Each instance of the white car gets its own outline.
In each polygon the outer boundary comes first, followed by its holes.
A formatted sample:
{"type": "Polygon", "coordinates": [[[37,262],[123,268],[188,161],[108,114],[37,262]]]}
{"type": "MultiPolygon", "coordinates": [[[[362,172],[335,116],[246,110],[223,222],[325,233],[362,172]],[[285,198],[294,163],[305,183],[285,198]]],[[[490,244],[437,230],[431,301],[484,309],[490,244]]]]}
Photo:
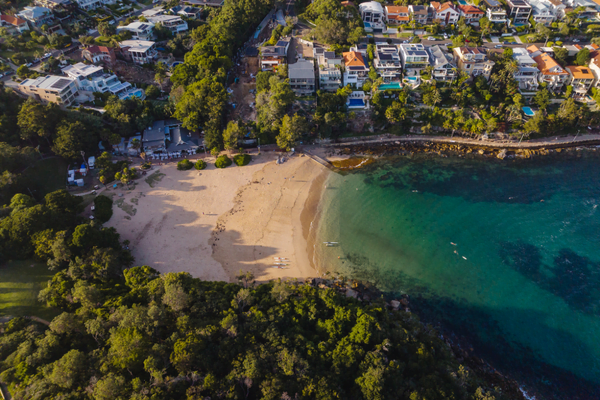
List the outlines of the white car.
{"type": "Polygon", "coordinates": [[[572,42],[577,43],[581,41],[577,39],[573,39],[572,42]]]}
{"type": "Polygon", "coordinates": [[[426,40],[432,41],[436,41],[437,39],[435,37],[431,36],[426,38],[428,39],[426,40]]]}
{"type": "Polygon", "coordinates": [[[449,39],[448,35],[445,33],[443,35],[444,39],[449,39]]]}

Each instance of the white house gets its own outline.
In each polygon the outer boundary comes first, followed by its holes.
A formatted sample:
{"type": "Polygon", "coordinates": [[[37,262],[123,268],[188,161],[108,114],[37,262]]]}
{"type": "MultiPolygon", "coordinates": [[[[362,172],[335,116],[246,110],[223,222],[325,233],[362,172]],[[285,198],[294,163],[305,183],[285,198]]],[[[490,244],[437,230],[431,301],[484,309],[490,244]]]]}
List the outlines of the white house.
{"type": "Polygon", "coordinates": [[[365,27],[365,31],[369,32],[378,33],[383,33],[387,30],[385,23],[385,13],[381,3],[374,1],[362,3],[359,6],[359,11],[365,27]]]}
{"type": "Polygon", "coordinates": [[[426,50],[423,44],[417,43],[419,44],[400,44],[399,47],[400,56],[402,61],[402,66],[405,76],[415,76],[420,74],[420,72],[430,65],[429,54],[426,50]]]}
{"type": "Polygon", "coordinates": [[[146,94],[143,90],[135,88],[128,82],[123,83],[113,74],[104,72],[102,67],[93,65],[87,65],[82,63],[78,63],[66,67],[62,69],[63,73],[76,82],[80,97],[84,96],[88,98],[84,100],[93,100],[93,93],[97,92],[101,93],[105,93],[109,92],[123,100],[128,98],[137,97],[144,99],[146,94]]]}
{"type": "Polygon", "coordinates": [[[469,75],[474,77],[482,75],[487,79],[489,79],[491,74],[492,69],[495,63],[488,59],[485,48],[475,47],[468,47],[457,47],[453,48],[453,51],[458,68],[469,75]]]}
{"type": "Polygon", "coordinates": [[[520,93],[527,96],[535,95],[539,87],[538,78],[539,72],[537,63],[530,55],[527,49],[515,47],[513,50],[513,59],[517,62],[518,70],[514,73],[514,77],[518,84],[520,93]]]}
{"type": "Polygon", "coordinates": [[[181,16],[169,15],[156,15],[158,16],[148,17],[148,21],[154,24],[159,24],[161,25],[170,31],[175,35],[184,32],[188,30],[188,25],[186,21],[182,20],[181,16]]]}
{"type": "Polygon", "coordinates": [[[428,48],[431,56],[431,64],[433,67],[432,77],[436,80],[443,81],[449,81],[454,79],[457,75],[457,67],[455,63],[451,54],[440,46],[435,45],[428,48]]]}
{"type": "Polygon", "coordinates": [[[590,60],[589,67],[590,69],[594,75],[594,87],[599,88],[600,86],[600,52],[595,52],[591,54],[592,56],[590,60]]]}
{"type": "Polygon", "coordinates": [[[506,11],[503,6],[499,1],[495,0],[483,0],[482,4],[486,6],[486,13],[489,20],[493,23],[506,23],[507,19],[507,15],[506,11]]]}
{"type": "Polygon", "coordinates": [[[433,19],[438,22],[443,26],[451,24],[456,24],[460,16],[460,13],[450,1],[443,3],[435,2],[431,2],[430,5],[432,9],[434,14],[433,19]]]}
{"type": "Polygon", "coordinates": [[[529,0],[529,4],[531,5],[532,9],[532,17],[535,22],[543,24],[547,26],[556,20],[557,16],[555,10],[550,3],[540,0],[529,0]]]}
{"type": "Polygon", "coordinates": [[[510,9],[509,17],[513,19],[513,23],[515,26],[519,26],[527,24],[532,11],[532,7],[527,1],[523,0],[507,0],[507,3],[510,9]]]}
{"type": "Polygon", "coordinates": [[[367,79],[369,71],[368,65],[361,53],[353,51],[342,53],[345,68],[344,75],[344,85],[354,85],[358,88],[362,87],[363,83],[367,79]]]}
{"type": "Polygon", "coordinates": [[[154,30],[154,24],[147,22],[134,22],[125,26],[121,26],[117,27],[117,33],[120,33],[122,31],[128,31],[132,32],[132,39],[139,40],[149,40],[153,39],[154,35],[153,28],[154,30]]]}
{"type": "Polygon", "coordinates": [[[389,6],[389,5],[385,7],[386,20],[387,20],[389,24],[393,24],[397,25],[406,24],[410,21],[410,12],[407,6],[389,6]]]}
{"type": "Polygon", "coordinates": [[[92,10],[97,8],[103,5],[103,2],[100,0],[76,0],[76,2],[80,8],[86,11],[92,10]]]}
{"type": "Polygon", "coordinates": [[[319,77],[319,89],[326,91],[336,91],[342,86],[342,74],[341,70],[342,62],[342,58],[338,56],[332,51],[327,51],[323,48],[319,47],[313,47],[313,53],[314,57],[317,61],[318,65],[317,69],[319,77]]]}
{"type": "Polygon", "coordinates": [[[556,92],[561,91],[563,87],[569,79],[569,73],[564,69],[547,53],[543,52],[536,46],[532,45],[527,48],[528,51],[531,57],[536,61],[539,72],[538,79],[540,83],[546,83],[548,89],[556,92]]]}
{"type": "Polygon", "coordinates": [[[135,40],[127,40],[119,43],[119,45],[123,54],[126,58],[130,58],[134,63],[140,65],[154,63],[158,55],[158,53],[156,49],[155,42],[151,41],[135,40]]]}
{"type": "Polygon", "coordinates": [[[26,20],[12,16],[4,15],[0,15],[0,27],[6,28],[8,33],[13,35],[24,32],[29,30],[28,24],[26,20]]]}
{"type": "Polygon", "coordinates": [[[393,45],[377,45],[375,55],[373,62],[375,68],[381,78],[387,83],[394,81],[400,82],[402,77],[402,68],[401,59],[397,47],[393,45]]]}

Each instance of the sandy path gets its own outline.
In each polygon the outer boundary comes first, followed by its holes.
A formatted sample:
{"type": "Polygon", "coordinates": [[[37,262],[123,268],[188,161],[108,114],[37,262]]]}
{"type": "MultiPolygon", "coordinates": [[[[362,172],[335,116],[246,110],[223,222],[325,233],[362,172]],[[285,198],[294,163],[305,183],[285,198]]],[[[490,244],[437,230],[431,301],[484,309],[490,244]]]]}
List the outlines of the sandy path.
{"type": "Polygon", "coordinates": [[[114,215],[106,225],[117,228],[123,240],[129,240],[136,265],[148,265],[163,273],[172,272],[189,272],[192,276],[207,280],[231,281],[240,269],[253,271],[257,279],[264,280],[280,277],[302,277],[315,276],[307,256],[300,217],[308,196],[311,183],[323,168],[307,157],[295,157],[280,166],[275,163],[276,154],[254,156],[249,166],[216,169],[212,163],[203,171],[177,171],[174,164],[155,167],[147,176],[137,181],[136,187],[132,190],[110,189],[104,195],[115,195],[114,215]],[[272,269],[274,255],[291,259],[286,269],[272,269]],[[152,186],[144,178],[157,171],[164,175],[152,182],[152,186]]]}
{"type": "Polygon", "coordinates": [[[251,184],[241,188],[235,200],[235,206],[226,214],[219,218],[218,226],[211,241],[214,249],[213,257],[220,262],[229,276],[235,276],[240,270],[253,272],[257,280],[263,281],[272,279],[296,277],[303,278],[317,275],[310,263],[306,249],[306,242],[303,232],[302,219],[309,224],[305,215],[301,216],[313,182],[325,168],[307,157],[295,157],[281,165],[273,163],[268,164],[260,171],[254,174],[251,184]],[[272,268],[278,262],[287,264],[284,269],[272,268]],[[276,261],[274,257],[284,258],[290,261],[276,261]]]}

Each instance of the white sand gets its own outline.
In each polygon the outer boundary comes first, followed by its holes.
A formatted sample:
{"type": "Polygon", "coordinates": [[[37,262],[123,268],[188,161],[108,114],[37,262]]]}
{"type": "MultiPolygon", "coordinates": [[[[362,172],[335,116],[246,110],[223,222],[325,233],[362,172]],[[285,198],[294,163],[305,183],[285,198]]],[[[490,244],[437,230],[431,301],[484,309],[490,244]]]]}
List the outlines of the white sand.
{"type": "Polygon", "coordinates": [[[136,188],[128,192],[121,189],[111,190],[105,194],[115,193],[114,215],[106,225],[116,227],[123,240],[129,240],[136,265],[148,265],[163,273],[172,272],[189,272],[192,276],[203,279],[231,281],[240,269],[253,271],[257,279],[266,280],[281,277],[307,277],[315,275],[307,256],[300,218],[312,181],[324,168],[307,157],[295,157],[280,166],[275,163],[276,154],[254,156],[249,166],[239,167],[233,165],[225,169],[216,169],[211,161],[205,170],[177,171],[175,164],[157,166],[145,177],[137,181],[136,188]],[[286,269],[272,269],[274,256],[287,257],[290,261],[286,269]],[[166,175],[152,187],[144,179],[157,170],[166,175]]]}

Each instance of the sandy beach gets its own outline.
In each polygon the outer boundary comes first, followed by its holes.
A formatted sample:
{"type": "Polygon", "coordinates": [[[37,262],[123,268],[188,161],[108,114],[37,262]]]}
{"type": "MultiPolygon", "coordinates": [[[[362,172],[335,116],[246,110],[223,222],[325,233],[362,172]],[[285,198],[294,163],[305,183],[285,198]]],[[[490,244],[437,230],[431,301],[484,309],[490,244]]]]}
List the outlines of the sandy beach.
{"type": "Polygon", "coordinates": [[[250,164],[243,167],[232,166],[218,170],[211,161],[205,170],[177,171],[175,163],[155,167],[130,190],[112,189],[103,194],[114,196],[113,217],[104,225],[116,227],[123,240],[129,240],[136,265],[148,265],[163,273],[172,272],[187,272],[200,279],[232,281],[239,271],[252,271],[258,281],[282,278],[305,278],[317,275],[308,258],[306,236],[316,208],[327,169],[307,157],[295,156],[282,164],[276,164],[276,154],[269,153],[254,157],[250,164]],[[275,268],[276,263],[288,264],[275,268]],[[280,256],[284,261],[274,260],[280,256]]]}

